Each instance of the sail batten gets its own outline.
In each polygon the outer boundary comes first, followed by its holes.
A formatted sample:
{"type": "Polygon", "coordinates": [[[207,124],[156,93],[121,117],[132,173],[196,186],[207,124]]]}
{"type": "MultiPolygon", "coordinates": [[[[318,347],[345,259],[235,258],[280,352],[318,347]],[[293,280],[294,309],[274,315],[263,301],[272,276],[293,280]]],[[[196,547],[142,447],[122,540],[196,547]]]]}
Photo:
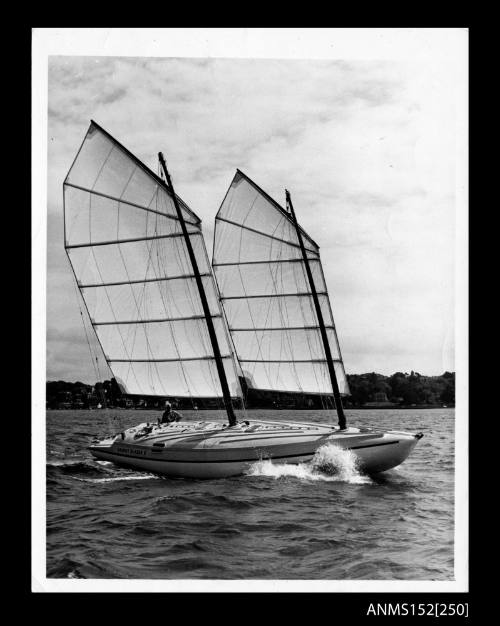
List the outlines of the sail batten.
{"type": "MultiPolygon", "coordinates": [[[[196,361],[215,360],[215,357],[211,356],[207,356],[203,357],[189,357],[170,359],[110,359],[108,358],[106,359],[108,363],[164,363],[168,362],[191,361],[196,361]]],[[[221,355],[221,359],[228,359],[232,358],[230,354],[226,355],[221,355]]]]}
{"type": "Polygon", "coordinates": [[[170,234],[142,237],[125,239],[121,239],[108,241],[100,241],[84,243],[80,244],[66,245],[66,248],[70,249],[86,247],[104,246],[138,242],[145,241],[149,241],[153,240],[170,238],[175,237],[183,237],[182,233],[170,233],[170,234]]]}
{"type": "MultiPolygon", "coordinates": [[[[244,224],[239,224],[236,222],[223,218],[219,218],[219,221],[228,224],[241,228],[256,234],[291,246],[300,248],[299,244],[276,236],[275,235],[263,232],[254,228],[252,228],[244,224]]],[[[316,255],[317,251],[306,247],[306,250],[316,255]]]]}
{"type": "MultiPolygon", "coordinates": [[[[122,320],[106,321],[96,322],[92,317],[92,322],[95,326],[116,325],[139,324],[147,324],[169,322],[185,321],[194,320],[201,320],[205,319],[205,315],[195,315],[191,316],[178,317],[156,318],[150,319],[128,320],[122,320]]],[[[214,318],[219,318],[222,316],[217,314],[210,317],[214,318]]]]}
{"type": "MultiPolygon", "coordinates": [[[[299,330],[316,330],[320,328],[319,326],[312,325],[310,326],[298,326],[276,327],[277,328],[269,327],[250,327],[246,328],[230,327],[229,330],[233,332],[254,332],[263,331],[270,332],[268,331],[299,330]]],[[[327,329],[334,329],[334,325],[328,326],[328,325],[324,327],[327,329]]]]}
{"type": "MultiPolygon", "coordinates": [[[[90,288],[115,286],[129,284],[141,284],[150,282],[154,282],[174,280],[191,279],[195,278],[194,274],[183,274],[176,276],[166,276],[159,278],[154,278],[138,280],[126,281],[111,282],[105,283],[87,284],[83,285],[79,282],[78,284],[81,289],[90,288]]],[[[210,276],[210,273],[202,273],[201,276],[204,277],[210,276]]]]}
{"type": "MultiPolygon", "coordinates": [[[[283,263],[301,263],[303,262],[301,258],[295,258],[291,259],[281,259],[246,261],[240,261],[217,263],[212,263],[212,267],[225,267],[245,265],[263,265],[283,263]]],[[[318,259],[310,259],[310,261],[320,260],[318,259]]]]}
{"type": "MultiPolygon", "coordinates": [[[[221,296],[220,300],[234,300],[254,298],[266,298],[297,297],[309,297],[312,295],[311,292],[305,292],[301,293],[297,293],[261,294],[248,295],[238,296],[221,296]]],[[[318,295],[327,295],[327,292],[318,292],[318,295]]]]}
{"type": "MultiPolygon", "coordinates": [[[[168,214],[164,212],[153,209],[149,206],[148,207],[137,204],[120,198],[120,204],[125,205],[139,209],[145,211],[159,215],[168,219],[177,220],[177,217],[174,215],[168,214]]],[[[115,201],[117,200],[114,197],[104,193],[96,191],[95,189],[91,189],[79,186],[69,182],[65,182],[65,186],[88,193],[91,193],[95,196],[115,201]]],[[[196,223],[188,220],[185,221],[191,225],[196,226],[196,223]]]]}
{"type": "MultiPolygon", "coordinates": [[[[240,363],[327,363],[327,359],[248,359],[240,358],[240,363]]],[[[333,362],[341,363],[340,359],[333,359],[333,362]]]]}
{"type": "Polygon", "coordinates": [[[218,339],[225,372],[233,395],[238,395],[239,387],[216,287],[207,255],[199,218],[162,179],[93,121],[64,182],[64,233],[65,249],[97,338],[110,368],[125,392],[132,395],[195,397],[222,397],[222,390],[197,281],[201,279],[210,316],[218,339]],[[188,238],[200,274],[197,279],[187,246],[188,238]],[[179,214],[185,225],[184,233],[179,214]]]}
{"type": "Polygon", "coordinates": [[[332,386],[322,333],[305,264],[305,258],[312,273],[323,325],[340,390],[343,396],[349,392],[319,252],[319,246],[300,226],[296,227],[291,215],[242,172],[238,169],[216,217],[212,265],[234,348],[248,387],[277,391],[332,394],[332,386]],[[297,236],[300,231],[304,245],[304,256],[297,236]]]}

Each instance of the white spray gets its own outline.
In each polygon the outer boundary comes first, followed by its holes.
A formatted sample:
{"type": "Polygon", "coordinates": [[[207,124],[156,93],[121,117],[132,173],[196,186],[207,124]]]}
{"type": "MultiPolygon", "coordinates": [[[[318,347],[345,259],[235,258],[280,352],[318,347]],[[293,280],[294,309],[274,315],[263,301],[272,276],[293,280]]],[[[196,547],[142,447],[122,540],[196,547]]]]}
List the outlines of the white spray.
{"type": "Polygon", "coordinates": [[[270,460],[264,460],[253,463],[246,474],[253,476],[266,476],[275,478],[290,477],[307,480],[335,482],[345,482],[353,484],[367,484],[372,482],[369,477],[361,474],[358,468],[358,459],[352,451],[343,449],[333,444],[327,444],[318,448],[313,458],[309,463],[289,464],[275,464],[270,460]]]}

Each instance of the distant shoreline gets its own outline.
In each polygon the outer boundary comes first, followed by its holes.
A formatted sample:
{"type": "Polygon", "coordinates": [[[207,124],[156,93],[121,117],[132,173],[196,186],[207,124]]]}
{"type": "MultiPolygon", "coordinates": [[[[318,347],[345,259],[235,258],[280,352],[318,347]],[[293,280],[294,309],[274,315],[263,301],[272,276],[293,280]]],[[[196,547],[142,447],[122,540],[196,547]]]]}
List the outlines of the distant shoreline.
{"type": "MultiPolygon", "coordinates": [[[[424,376],[412,370],[410,374],[397,372],[389,377],[375,373],[347,376],[349,387],[344,403],[344,409],[367,410],[452,408],[455,403],[455,373],[447,372],[440,376],[424,376]]],[[[81,409],[98,408],[99,405],[120,408],[141,409],[150,408],[160,410],[164,408],[166,400],[170,401],[173,407],[182,410],[198,409],[203,410],[218,409],[221,405],[221,400],[214,396],[207,397],[141,396],[127,394],[114,378],[101,382],[97,382],[92,386],[80,382],[46,381],[46,408],[56,409],[81,409]]],[[[272,410],[276,409],[293,410],[319,410],[333,408],[335,402],[330,394],[322,394],[303,391],[281,391],[258,388],[249,384],[246,378],[240,377],[242,397],[237,388],[233,390],[233,408],[238,409],[243,408],[242,403],[249,410],[272,410]]]]}
{"type": "MultiPolygon", "coordinates": [[[[373,410],[379,410],[383,411],[388,410],[425,410],[448,409],[455,409],[455,405],[449,406],[435,405],[433,406],[425,405],[419,406],[399,406],[377,407],[367,407],[363,406],[355,407],[344,407],[344,411],[373,410]]],[[[59,411],[111,411],[125,411],[148,412],[153,412],[157,413],[162,411],[162,409],[156,408],[135,408],[113,407],[104,407],[100,409],[96,408],[89,409],[61,408],[46,408],[46,412],[59,411]]],[[[324,409],[309,409],[285,407],[281,408],[270,407],[268,408],[248,408],[244,410],[248,411],[301,411],[303,412],[308,411],[334,411],[335,409],[326,408],[324,409]]],[[[216,409],[209,408],[207,409],[182,409],[182,411],[198,412],[199,413],[211,411],[221,411],[225,409],[221,408],[216,409]]],[[[244,409],[235,409],[239,411],[244,409]]]]}

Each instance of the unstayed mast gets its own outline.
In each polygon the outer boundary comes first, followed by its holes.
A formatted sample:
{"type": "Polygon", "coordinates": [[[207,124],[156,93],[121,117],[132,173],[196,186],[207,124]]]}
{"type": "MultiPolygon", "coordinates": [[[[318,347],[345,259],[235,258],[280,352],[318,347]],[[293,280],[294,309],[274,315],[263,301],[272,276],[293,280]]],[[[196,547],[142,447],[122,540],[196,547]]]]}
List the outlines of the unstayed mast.
{"type": "Polygon", "coordinates": [[[162,153],[160,151],[159,158],[162,169],[169,187],[172,192],[172,197],[181,228],[198,289],[212,347],[223,396],[225,408],[227,413],[230,427],[236,424],[236,419],[233,408],[231,397],[217,337],[203,283],[199,270],[197,260],[190,240],[190,236],[184,218],[183,214],[176,196],[170,176],[162,153]]]}
{"type": "Polygon", "coordinates": [[[287,208],[289,209],[296,231],[309,284],[318,322],[319,329],[324,348],[325,356],[330,377],[335,404],[338,417],[339,426],[342,430],[346,428],[346,421],[341,398],[330,347],[322,312],[317,293],[314,280],[304,244],[300,227],[299,227],[290,194],[286,189],[287,208]]]}

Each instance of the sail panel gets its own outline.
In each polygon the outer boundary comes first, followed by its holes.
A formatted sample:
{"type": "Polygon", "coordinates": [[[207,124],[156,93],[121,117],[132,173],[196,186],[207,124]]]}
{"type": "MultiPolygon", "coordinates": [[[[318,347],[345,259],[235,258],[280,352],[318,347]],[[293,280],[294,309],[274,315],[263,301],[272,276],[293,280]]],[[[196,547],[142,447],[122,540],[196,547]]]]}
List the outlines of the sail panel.
{"type": "MultiPolygon", "coordinates": [[[[202,324],[198,318],[181,320],[123,324],[102,324],[95,327],[102,345],[106,347],[106,357],[110,360],[162,360],[207,359],[213,357],[211,344],[206,324],[202,324]]],[[[222,356],[230,356],[231,352],[222,326],[223,322],[221,318],[215,318],[213,322],[218,338],[222,356]]]]}
{"type": "MultiPolygon", "coordinates": [[[[118,382],[123,386],[126,394],[185,397],[221,397],[222,393],[214,359],[208,360],[165,362],[110,362],[109,364],[118,382]]],[[[232,395],[237,396],[239,387],[234,375],[234,370],[231,358],[224,358],[223,362],[232,395]]]]}
{"type": "MultiPolygon", "coordinates": [[[[65,236],[66,250],[98,339],[114,375],[123,382],[128,393],[152,395],[222,396],[213,351],[193,269],[171,194],[160,179],[96,124],[92,123],[64,184],[65,236]]],[[[224,362],[228,365],[228,383],[236,392],[237,380],[227,333],[223,325],[222,311],[207,255],[199,218],[179,199],[201,276],[224,362]]]]}
{"type": "MultiPolygon", "coordinates": [[[[317,326],[317,319],[313,301],[311,296],[279,296],[229,300],[223,300],[224,309],[230,329],[235,328],[280,328],[317,326]]],[[[333,326],[333,321],[331,317],[326,296],[319,296],[320,303],[324,318],[325,326],[333,326]]]]}
{"type": "MultiPolygon", "coordinates": [[[[175,206],[169,192],[159,183],[159,179],[114,139],[96,125],[92,123],[75,160],[65,180],[65,184],[75,186],[92,193],[106,195],[117,200],[133,203],[143,208],[153,208],[167,215],[176,216],[175,206]]],[[[180,201],[180,206],[186,221],[197,224],[201,221],[187,206],[184,202],[180,201]]]]}
{"type": "MultiPolygon", "coordinates": [[[[88,246],[68,249],[69,256],[79,282],[83,285],[88,284],[122,282],[140,280],[161,279],[165,277],[192,274],[192,268],[183,237],[172,238],[146,239],[117,244],[88,246]]],[[[191,241],[201,274],[210,273],[210,268],[206,258],[203,239],[200,233],[190,235],[191,241]]]]}
{"type": "MultiPolygon", "coordinates": [[[[280,363],[272,362],[264,363],[260,362],[256,363],[241,361],[242,374],[251,388],[266,390],[289,392],[317,393],[326,395],[331,394],[331,383],[326,362],[320,363],[314,362],[304,363],[306,362],[280,363]]],[[[349,393],[343,371],[342,363],[334,361],[334,365],[341,394],[349,393]]]]}
{"type": "MultiPolygon", "coordinates": [[[[260,259],[268,261],[287,259],[294,259],[299,260],[303,257],[298,243],[285,241],[273,236],[268,236],[262,232],[258,233],[218,219],[217,224],[219,235],[214,244],[214,259],[224,259],[224,263],[237,262],[245,262],[260,259]]],[[[307,250],[308,257],[312,259],[318,258],[318,253],[313,250],[307,250]]]]}
{"type": "MultiPolygon", "coordinates": [[[[111,241],[115,242],[137,238],[139,232],[141,236],[149,237],[181,234],[181,228],[177,218],[165,215],[155,207],[148,209],[67,185],[64,189],[66,213],[66,244],[70,246],[111,241]]],[[[188,233],[199,233],[198,225],[187,224],[188,233]]]]}
{"type": "MultiPolygon", "coordinates": [[[[157,280],[149,282],[114,285],[108,285],[104,287],[82,287],[82,294],[85,300],[89,314],[95,323],[113,323],[175,318],[198,317],[203,316],[203,311],[195,278],[187,278],[168,281],[157,280]]],[[[212,280],[211,276],[204,276],[202,280],[212,315],[220,315],[220,309],[216,294],[212,287],[212,280]]]]}
{"type": "MultiPolygon", "coordinates": [[[[324,360],[324,350],[320,334],[317,328],[309,328],[281,329],[266,329],[232,331],[233,339],[236,351],[240,360],[271,361],[275,360],[290,361],[324,360]]],[[[340,361],[340,355],[337,351],[333,351],[335,344],[333,329],[326,329],[332,349],[332,358],[340,361]]]]}
{"type": "MultiPolygon", "coordinates": [[[[284,210],[264,192],[241,172],[237,171],[224,201],[217,215],[219,220],[228,220],[242,227],[256,230],[286,241],[295,245],[299,245],[294,225],[289,220],[284,210]]],[[[315,252],[319,251],[317,244],[304,232],[305,247],[315,252]]]]}
{"type": "MultiPolygon", "coordinates": [[[[105,134],[101,132],[91,123],[83,143],[71,168],[65,181],[89,189],[93,189],[94,185],[105,162],[115,145],[105,134]]],[[[130,161],[129,166],[131,172],[134,168],[134,163],[130,161]]]]}
{"type": "MultiPolygon", "coordinates": [[[[261,295],[265,296],[275,292],[277,286],[279,286],[279,293],[303,293],[311,291],[302,263],[292,262],[270,262],[263,264],[248,264],[223,266],[217,267],[217,279],[219,287],[225,298],[237,296],[256,296],[261,295]]],[[[326,291],[326,287],[318,258],[310,262],[317,291],[322,292],[326,291]]]]}
{"type": "MultiPolygon", "coordinates": [[[[242,173],[238,170],[217,215],[214,242],[213,266],[224,310],[237,356],[243,371],[251,374],[257,388],[280,391],[299,391],[332,394],[332,387],[316,311],[295,227],[286,211],[242,173]]],[[[308,258],[318,296],[339,386],[341,393],[349,393],[317,244],[301,229],[308,258]]]]}

